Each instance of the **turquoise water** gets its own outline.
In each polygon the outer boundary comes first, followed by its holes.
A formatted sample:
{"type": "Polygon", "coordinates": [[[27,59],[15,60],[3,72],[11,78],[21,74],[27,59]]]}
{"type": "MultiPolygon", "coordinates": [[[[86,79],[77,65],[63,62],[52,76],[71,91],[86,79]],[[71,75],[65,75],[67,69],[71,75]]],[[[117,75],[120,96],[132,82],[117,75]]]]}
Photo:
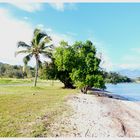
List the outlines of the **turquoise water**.
{"type": "Polygon", "coordinates": [[[123,83],[121,84],[115,84],[117,85],[110,84],[106,84],[107,89],[106,90],[115,94],[128,98],[129,100],[140,101],[140,84],[136,83],[123,83]]]}

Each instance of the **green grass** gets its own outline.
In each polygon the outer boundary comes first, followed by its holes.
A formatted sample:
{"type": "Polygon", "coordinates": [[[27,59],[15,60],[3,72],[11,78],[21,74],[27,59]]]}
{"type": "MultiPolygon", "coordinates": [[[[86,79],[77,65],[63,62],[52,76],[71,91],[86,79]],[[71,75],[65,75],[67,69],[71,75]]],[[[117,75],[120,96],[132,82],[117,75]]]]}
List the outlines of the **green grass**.
{"type": "MultiPolygon", "coordinates": [[[[25,85],[23,84],[29,84],[33,85],[34,81],[34,78],[30,78],[29,80],[29,78],[23,79],[9,78],[0,78],[0,85],[14,85],[18,84],[23,85],[21,84],[25,85]]],[[[42,86],[43,85],[47,86],[45,85],[49,86],[47,85],[52,86],[63,86],[63,84],[57,80],[46,80],[38,79],[37,85],[42,86]]]]}
{"type": "Polygon", "coordinates": [[[19,84],[30,83],[34,80],[32,79],[23,79],[9,78],[0,78],[0,84],[19,84]]]}
{"type": "Polygon", "coordinates": [[[53,87],[51,82],[48,82],[48,84],[41,86],[35,88],[30,86],[0,86],[0,137],[32,137],[43,136],[47,136],[48,131],[48,127],[55,117],[59,115],[64,111],[68,109],[64,103],[64,100],[66,96],[72,94],[77,93],[77,90],[67,89],[63,89],[61,88],[62,84],[57,81],[53,83],[53,87]]]}

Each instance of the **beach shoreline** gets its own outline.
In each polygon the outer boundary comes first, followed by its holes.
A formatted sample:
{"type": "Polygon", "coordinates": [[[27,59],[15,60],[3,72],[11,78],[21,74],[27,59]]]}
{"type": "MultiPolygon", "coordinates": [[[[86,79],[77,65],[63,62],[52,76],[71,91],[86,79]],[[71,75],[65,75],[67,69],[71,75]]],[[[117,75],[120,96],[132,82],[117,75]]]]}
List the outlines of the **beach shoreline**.
{"type": "Polygon", "coordinates": [[[67,99],[66,104],[70,106],[71,107],[73,111],[69,114],[65,112],[50,125],[50,136],[55,137],[140,137],[140,102],[134,102],[126,100],[115,99],[111,98],[109,98],[106,96],[101,96],[85,94],[78,93],[80,94],[69,96],[67,99]]]}

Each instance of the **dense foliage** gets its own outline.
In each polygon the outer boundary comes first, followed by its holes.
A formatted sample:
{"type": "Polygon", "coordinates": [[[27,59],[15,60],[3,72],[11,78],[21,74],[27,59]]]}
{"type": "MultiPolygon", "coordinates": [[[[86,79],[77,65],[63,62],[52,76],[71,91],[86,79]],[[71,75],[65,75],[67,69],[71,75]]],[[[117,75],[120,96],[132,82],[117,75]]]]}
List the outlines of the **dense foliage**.
{"type": "Polygon", "coordinates": [[[105,83],[103,77],[103,73],[100,68],[99,65],[101,60],[100,59],[96,57],[96,51],[95,47],[92,43],[91,41],[86,41],[85,43],[79,42],[75,42],[74,45],[70,46],[69,46],[67,42],[62,41],[60,44],[60,46],[55,49],[52,59],[52,63],[48,64],[47,67],[46,74],[47,76],[46,77],[50,79],[58,79],[64,84],[66,88],[72,88],[75,86],[79,88],[81,88],[82,92],[86,93],[88,89],[94,86],[94,87],[101,88],[105,89],[105,83]]]}
{"type": "Polygon", "coordinates": [[[0,64],[0,77],[15,78],[25,78],[25,77],[29,78],[34,77],[34,68],[27,66],[29,67],[27,67],[25,72],[23,72],[23,67],[22,66],[12,65],[1,63],[0,64]]]}
{"type": "Polygon", "coordinates": [[[45,78],[50,79],[59,79],[63,84],[64,82],[65,88],[74,88],[73,82],[71,78],[70,79],[70,74],[72,71],[73,67],[75,67],[75,59],[76,61],[74,49],[71,47],[69,47],[67,42],[62,41],[60,44],[60,46],[56,48],[55,49],[54,53],[52,57],[52,61],[53,62],[44,64],[43,68],[42,69],[41,76],[44,80],[45,78]],[[45,76],[44,72],[45,70],[46,74],[45,76]]]}
{"type": "Polygon", "coordinates": [[[104,78],[106,82],[106,83],[110,83],[114,84],[128,82],[132,82],[134,81],[126,76],[123,76],[116,72],[104,72],[104,78]]]}
{"type": "Polygon", "coordinates": [[[82,92],[86,93],[88,89],[92,88],[93,87],[100,88],[104,89],[105,87],[105,82],[103,78],[103,73],[100,67],[99,66],[101,61],[102,60],[97,57],[96,56],[96,49],[94,45],[93,45],[91,41],[86,41],[85,43],[81,42],[75,42],[75,45],[74,43],[73,47],[76,53],[76,67],[72,69],[71,78],[73,82],[74,82],[76,86],[82,89],[82,92]]]}

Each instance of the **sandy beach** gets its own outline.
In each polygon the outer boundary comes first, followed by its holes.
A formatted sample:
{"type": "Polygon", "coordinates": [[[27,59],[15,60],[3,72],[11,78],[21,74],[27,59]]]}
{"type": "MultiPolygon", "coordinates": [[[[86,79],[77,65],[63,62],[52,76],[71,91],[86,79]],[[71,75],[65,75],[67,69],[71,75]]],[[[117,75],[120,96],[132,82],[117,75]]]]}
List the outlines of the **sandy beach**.
{"type": "Polygon", "coordinates": [[[93,95],[82,94],[78,94],[68,97],[68,98],[66,102],[67,105],[72,108],[73,111],[70,113],[65,112],[50,125],[50,136],[55,137],[140,137],[140,104],[139,102],[135,102],[123,100],[121,100],[105,97],[101,97],[93,95]]]}

